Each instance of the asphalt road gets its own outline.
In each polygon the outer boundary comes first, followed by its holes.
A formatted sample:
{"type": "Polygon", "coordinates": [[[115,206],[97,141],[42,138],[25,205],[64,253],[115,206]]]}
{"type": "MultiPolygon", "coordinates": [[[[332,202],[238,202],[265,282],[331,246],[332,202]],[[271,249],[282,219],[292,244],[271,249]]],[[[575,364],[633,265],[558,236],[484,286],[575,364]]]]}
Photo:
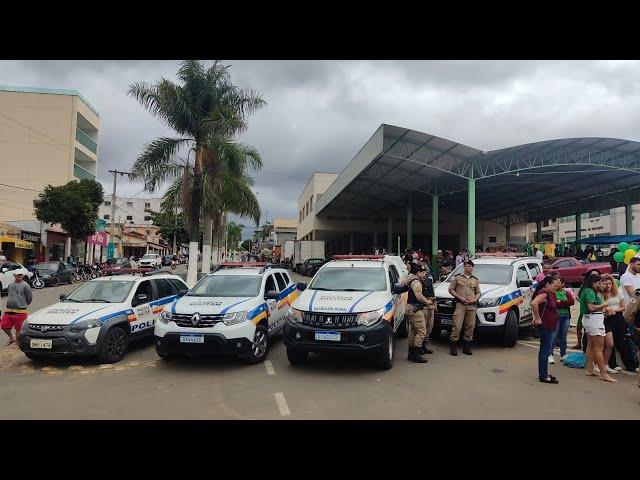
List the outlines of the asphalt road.
{"type": "MultiPolygon", "coordinates": [[[[552,373],[559,378],[560,385],[540,384],[537,379],[537,340],[523,337],[513,349],[502,348],[485,339],[476,340],[473,356],[450,357],[446,340],[437,342],[427,364],[413,364],[406,360],[406,340],[397,340],[395,366],[390,371],[377,371],[359,358],[312,355],[304,366],[289,365],[281,339],[276,339],[265,363],[250,366],[232,358],[163,361],[158,358],[150,342],[134,344],[123,361],[115,365],[99,365],[92,360],[53,361],[42,366],[31,363],[16,347],[1,347],[0,352],[0,418],[30,419],[640,419],[640,391],[636,375],[618,374],[618,384],[610,384],[584,375],[584,370],[567,368],[559,363],[550,367],[552,373]]],[[[55,302],[60,293],[70,291],[75,286],[59,286],[34,292],[33,311],[55,302]]],[[[570,346],[576,342],[573,328],[570,334],[570,346]]]]}

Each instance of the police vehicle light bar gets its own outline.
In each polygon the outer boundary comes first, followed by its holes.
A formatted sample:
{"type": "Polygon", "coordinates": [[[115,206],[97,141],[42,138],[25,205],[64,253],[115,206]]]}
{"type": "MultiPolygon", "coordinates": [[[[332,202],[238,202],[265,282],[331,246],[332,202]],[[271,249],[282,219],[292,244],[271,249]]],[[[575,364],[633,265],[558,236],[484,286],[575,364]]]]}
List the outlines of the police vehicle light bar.
{"type": "Polygon", "coordinates": [[[340,260],[361,259],[375,259],[379,260],[384,259],[385,255],[346,255],[342,254],[344,255],[333,255],[332,259],[336,260],[340,260]]]}
{"type": "Polygon", "coordinates": [[[267,265],[267,263],[265,262],[222,262],[219,264],[221,268],[227,267],[225,268],[240,267],[263,267],[267,265]]]}

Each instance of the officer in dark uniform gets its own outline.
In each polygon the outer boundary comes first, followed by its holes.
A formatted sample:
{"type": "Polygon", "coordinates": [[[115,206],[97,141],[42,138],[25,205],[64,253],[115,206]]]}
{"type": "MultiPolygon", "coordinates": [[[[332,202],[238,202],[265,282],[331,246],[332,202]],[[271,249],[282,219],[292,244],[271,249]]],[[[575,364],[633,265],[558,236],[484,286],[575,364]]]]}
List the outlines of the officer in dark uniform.
{"type": "Polygon", "coordinates": [[[436,309],[436,305],[435,294],[433,284],[433,278],[427,265],[425,263],[426,274],[422,280],[423,286],[423,293],[426,299],[429,300],[429,304],[422,309],[423,314],[425,318],[425,328],[426,326],[425,337],[422,347],[422,352],[428,354],[433,354],[433,350],[428,348],[428,342],[434,326],[434,313],[436,309]]]}

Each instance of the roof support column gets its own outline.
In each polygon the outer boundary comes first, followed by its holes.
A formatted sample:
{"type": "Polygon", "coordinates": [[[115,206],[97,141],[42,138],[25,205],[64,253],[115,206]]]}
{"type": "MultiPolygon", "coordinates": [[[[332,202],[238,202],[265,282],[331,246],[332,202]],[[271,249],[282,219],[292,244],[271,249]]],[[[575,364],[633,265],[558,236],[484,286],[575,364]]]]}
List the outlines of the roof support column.
{"type": "Polygon", "coordinates": [[[632,219],[633,221],[632,212],[632,206],[630,192],[631,191],[627,190],[627,202],[625,206],[625,217],[626,235],[633,235],[632,228],[632,219]]]}
{"type": "MultiPolygon", "coordinates": [[[[575,220],[576,230],[575,237],[576,241],[580,240],[581,238],[581,213],[577,213],[575,216],[575,220]]],[[[577,246],[576,249],[577,251],[577,246]]]]}
{"type": "Polygon", "coordinates": [[[393,220],[391,214],[388,218],[387,237],[387,253],[389,253],[393,252],[393,220]]]}
{"type": "Polygon", "coordinates": [[[439,198],[437,193],[434,193],[432,197],[432,230],[431,234],[432,240],[432,275],[434,276],[434,280],[437,280],[438,266],[437,258],[439,233],[439,217],[438,219],[439,210],[438,206],[439,198]]]}
{"type": "Polygon", "coordinates": [[[374,227],[373,238],[373,248],[374,254],[377,247],[377,237],[378,235],[377,228],[374,227]]]}
{"type": "Polygon", "coordinates": [[[541,224],[541,220],[536,220],[536,234],[535,241],[537,242],[541,242],[542,240],[541,224]]]}
{"type": "Polygon", "coordinates": [[[407,232],[407,240],[406,244],[408,249],[413,249],[412,240],[412,217],[413,219],[412,212],[413,214],[412,207],[412,192],[410,192],[408,197],[407,214],[407,224],[406,228],[407,232]]]}
{"type": "Polygon", "coordinates": [[[349,243],[349,252],[350,254],[354,254],[354,231],[350,232],[349,243]]]}
{"type": "Polygon", "coordinates": [[[505,240],[507,251],[509,250],[510,242],[511,238],[510,231],[510,217],[508,217],[507,222],[505,226],[505,240]]]}
{"type": "MultiPolygon", "coordinates": [[[[467,248],[471,257],[475,257],[476,241],[476,221],[475,208],[476,204],[475,183],[475,178],[468,178],[468,216],[467,237],[468,235],[467,244],[467,248]]],[[[473,168],[472,173],[473,175],[473,168]]]]}

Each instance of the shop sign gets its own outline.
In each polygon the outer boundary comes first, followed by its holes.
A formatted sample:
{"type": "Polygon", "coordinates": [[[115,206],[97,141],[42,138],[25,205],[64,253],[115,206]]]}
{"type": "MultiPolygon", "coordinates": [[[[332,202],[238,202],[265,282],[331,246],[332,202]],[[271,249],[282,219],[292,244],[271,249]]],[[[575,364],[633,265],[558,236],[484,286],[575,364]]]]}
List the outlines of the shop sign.
{"type": "Polygon", "coordinates": [[[26,241],[35,242],[41,242],[41,234],[39,233],[25,231],[21,231],[21,239],[26,241]]]}

